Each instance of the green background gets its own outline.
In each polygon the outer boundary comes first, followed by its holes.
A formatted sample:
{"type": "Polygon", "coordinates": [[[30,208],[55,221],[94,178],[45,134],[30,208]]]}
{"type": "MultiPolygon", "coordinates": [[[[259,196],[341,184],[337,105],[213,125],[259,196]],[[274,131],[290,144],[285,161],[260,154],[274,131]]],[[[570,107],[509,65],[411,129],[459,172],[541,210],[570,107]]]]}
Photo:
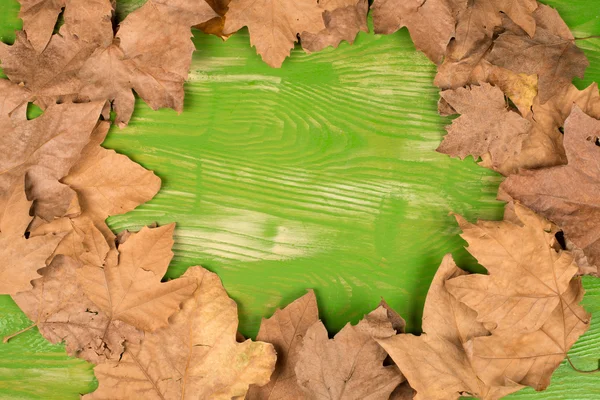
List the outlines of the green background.
{"type": "MultiPolygon", "coordinates": [[[[167,276],[179,276],[188,266],[200,264],[218,273],[229,293],[239,304],[241,333],[254,338],[261,320],[313,287],[316,291],[322,318],[332,333],[349,321],[354,323],[376,306],[382,296],[407,319],[409,331],[419,332],[424,299],[431,280],[444,254],[452,253],[460,266],[473,271],[483,271],[466,252],[450,210],[472,219],[501,219],[503,204],[494,199],[502,177],[477,165],[471,158],[461,161],[434,152],[450,120],[436,115],[438,91],[432,84],[435,68],[421,53],[416,52],[406,30],[387,36],[361,33],[355,44],[308,55],[296,49],[280,70],[267,67],[250,47],[247,31],[241,31],[225,42],[194,30],[195,53],[186,90],[185,109],[181,116],[171,110],[153,111],[139,100],[131,124],[125,129],[112,128],[106,144],[156,172],[163,179],[163,188],[156,198],[128,214],[108,220],[113,230],[138,229],[145,224],[176,221],[175,256],[167,276]]],[[[96,387],[91,364],[66,356],[63,346],[48,344],[35,329],[0,345],[0,399],[75,399],[96,387]]],[[[540,394],[528,389],[510,397],[516,399],[600,399],[599,375],[580,375],[564,364],[554,375],[551,389],[540,394]]],[[[578,38],[600,34],[600,7],[595,0],[554,0],[547,3],[556,7],[578,38]]],[[[569,353],[575,364],[584,369],[596,369],[599,357],[600,323],[594,319],[590,330],[569,353]]],[[[7,295],[0,297],[0,337],[31,324],[7,295]]],[[[14,39],[14,30],[21,28],[16,0],[0,0],[0,40],[10,44],[14,39]]],[[[578,41],[592,62],[584,80],[576,82],[580,88],[600,79],[600,39],[578,41]]],[[[595,315],[600,315],[600,282],[585,277],[585,307],[595,315]]],[[[120,19],[144,1],[120,1],[118,13],[120,19]]]]}

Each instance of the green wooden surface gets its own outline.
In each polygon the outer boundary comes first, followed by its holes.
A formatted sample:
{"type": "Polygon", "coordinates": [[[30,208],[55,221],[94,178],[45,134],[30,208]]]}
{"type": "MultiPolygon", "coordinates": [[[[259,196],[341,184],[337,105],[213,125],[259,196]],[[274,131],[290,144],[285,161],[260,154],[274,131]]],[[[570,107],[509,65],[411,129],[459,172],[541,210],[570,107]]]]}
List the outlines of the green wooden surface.
{"type": "MultiPolygon", "coordinates": [[[[246,30],[235,35],[226,42],[194,31],[196,49],[186,93],[185,111],[180,115],[170,110],[152,111],[140,100],[129,128],[112,130],[105,145],[127,155],[157,173],[163,180],[163,189],[153,201],[126,215],[109,219],[112,229],[135,229],[152,222],[177,222],[175,257],[167,276],[179,276],[188,266],[200,264],[218,273],[231,296],[239,303],[241,332],[254,338],[261,319],[313,287],[317,292],[322,318],[333,333],[349,321],[356,322],[383,297],[407,319],[410,331],[419,331],[425,293],[444,253],[453,253],[460,267],[482,271],[464,249],[450,210],[470,218],[500,219],[503,205],[494,199],[501,176],[477,166],[471,158],[462,162],[434,152],[450,120],[436,115],[437,90],[432,84],[435,68],[422,54],[416,52],[405,30],[389,36],[361,34],[355,44],[308,55],[296,50],[280,70],[267,67],[250,47],[246,30]]],[[[62,346],[50,345],[34,329],[0,346],[0,399],[71,399],[96,388],[91,364],[67,357],[62,346]]],[[[540,394],[528,389],[510,397],[516,399],[600,399],[599,375],[580,375],[564,364],[554,375],[551,389],[540,394]]],[[[555,0],[547,3],[557,7],[577,37],[600,34],[600,7],[595,0],[555,0]]],[[[594,319],[590,330],[576,345],[570,355],[579,368],[594,369],[600,356],[600,323],[594,319]]],[[[0,297],[0,337],[25,327],[30,323],[8,296],[0,297]]],[[[11,42],[20,25],[16,0],[0,0],[0,41],[11,42]]],[[[576,83],[581,87],[600,79],[600,39],[578,41],[592,62],[585,79],[576,83]]],[[[600,282],[585,277],[585,307],[595,315],[600,315],[600,282]]],[[[130,0],[119,2],[120,19],[144,1],[130,0]]]]}

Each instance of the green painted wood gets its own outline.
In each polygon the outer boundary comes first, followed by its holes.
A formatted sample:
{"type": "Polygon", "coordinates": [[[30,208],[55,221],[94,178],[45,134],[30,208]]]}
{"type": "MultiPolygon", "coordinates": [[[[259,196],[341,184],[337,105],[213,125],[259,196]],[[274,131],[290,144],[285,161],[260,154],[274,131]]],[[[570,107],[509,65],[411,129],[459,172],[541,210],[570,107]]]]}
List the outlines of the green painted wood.
{"type": "MultiPolygon", "coordinates": [[[[188,266],[200,264],[218,273],[240,309],[240,331],[254,337],[261,319],[305,292],[304,288],[315,287],[323,319],[332,333],[376,307],[381,295],[407,319],[410,331],[419,331],[425,293],[443,255],[451,252],[461,267],[482,271],[464,249],[450,210],[470,218],[500,219],[503,205],[494,198],[501,176],[477,166],[472,159],[456,161],[434,151],[450,120],[436,115],[437,90],[432,84],[435,69],[423,55],[416,52],[405,30],[390,36],[361,34],[355,44],[308,55],[296,50],[280,70],[267,67],[249,46],[248,32],[240,32],[225,42],[194,31],[196,49],[186,95],[185,111],[180,115],[170,110],[152,111],[140,100],[131,123],[125,130],[113,129],[105,145],[128,155],[162,177],[164,187],[154,200],[124,216],[110,218],[112,229],[135,229],[152,222],[177,222],[174,259],[167,276],[179,276],[188,266]]],[[[62,347],[47,344],[34,329],[0,346],[0,399],[67,399],[92,390],[96,384],[89,364],[66,356],[62,347]]],[[[564,364],[555,374],[550,390],[539,395],[528,389],[510,397],[517,399],[600,399],[597,376],[579,375],[564,364]]],[[[555,0],[549,3],[556,6],[579,38],[600,33],[599,9],[592,0],[555,0]]],[[[591,329],[570,354],[579,367],[594,369],[599,358],[600,325],[594,320],[591,329]]],[[[25,328],[30,323],[8,296],[0,297],[0,336],[25,328]]],[[[20,25],[16,0],[0,0],[0,41],[11,42],[20,25]]],[[[592,64],[585,79],[577,82],[580,87],[600,79],[600,39],[580,41],[592,64]]],[[[586,277],[586,308],[600,316],[600,282],[586,277]]],[[[119,1],[118,13],[121,18],[141,4],[144,0],[119,1]]]]}

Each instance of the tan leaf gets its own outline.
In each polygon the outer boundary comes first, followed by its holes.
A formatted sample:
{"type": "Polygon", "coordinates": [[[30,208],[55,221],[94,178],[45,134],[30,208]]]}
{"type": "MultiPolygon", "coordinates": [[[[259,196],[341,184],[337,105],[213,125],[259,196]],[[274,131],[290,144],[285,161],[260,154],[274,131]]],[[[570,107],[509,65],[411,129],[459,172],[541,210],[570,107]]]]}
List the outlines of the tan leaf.
{"type": "Polygon", "coordinates": [[[489,385],[496,385],[507,379],[532,387],[537,390],[544,390],[549,384],[552,373],[564,359],[569,349],[588,328],[590,315],[579,305],[584,293],[580,279],[574,279],[558,305],[540,330],[528,333],[516,331],[505,331],[500,334],[495,333],[488,337],[476,337],[469,346],[473,364],[482,380],[489,385]]]}
{"type": "Polygon", "coordinates": [[[380,302],[379,307],[383,307],[387,313],[387,317],[396,333],[404,333],[406,326],[406,322],[394,309],[393,310],[383,298],[380,302]]]}
{"type": "Polygon", "coordinates": [[[52,36],[48,45],[39,51],[28,39],[30,35],[23,32],[17,32],[15,43],[11,47],[0,42],[0,58],[4,72],[12,82],[23,85],[29,91],[36,104],[45,109],[53,104],[76,100],[80,101],[79,94],[81,83],[78,76],[79,70],[96,48],[110,45],[113,40],[112,18],[113,8],[110,0],[67,0],[64,16],[65,22],[58,33],[52,36]]]}
{"type": "Polygon", "coordinates": [[[200,267],[191,267],[182,278],[195,280],[198,286],[192,297],[185,302],[181,311],[172,317],[168,326],[153,333],[147,333],[141,344],[128,346],[120,361],[102,364],[94,369],[100,385],[96,392],[82,397],[86,400],[108,399],[113,400],[127,400],[136,398],[168,400],[173,399],[229,399],[243,397],[250,384],[263,385],[267,383],[275,365],[276,357],[274,349],[270,344],[248,340],[241,343],[235,342],[238,322],[236,303],[229,298],[217,276],[200,267]]]}
{"type": "Polygon", "coordinates": [[[43,51],[51,37],[60,13],[65,6],[67,0],[18,0],[21,5],[19,16],[23,21],[23,29],[27,34],[29,40],[37,52],[43,51]]]}
{"type": "Polygon", "coordinates": [[[367,0],[325,0],[318,3],[324,10],[323,17],[326,28],[316,33],[304,32],[300,36],[303,49],[308,52],[317,52],[329,46],[337,48],[343,39],[352,44],[360,31],[368,32],[367,19],[367,15],[369,7],[367,0]]]}
{"type": "Polygon", "coordinates": [[[246,400],[279,399],[300,400],[306,398],[303,390],[297,383],[294,369],[298,360],[303,337],[310,326],[318,321],[317,301],[314,293],[311,289],[307,294],[296,300],[281,310],[277,310],[271,318],[262,320],[257,340],[271,343],[278,355],[275,369],[268,384],[261,387],[251,386],[246,396],[246,400]]]}
{"type": "Polygon", "coordinates": [[[569,164],[538,170],[524,171],[520,174],[511,176],[501,185],[501,189],[511,196],[558,225],[575,245],[583,250],[589,261],[597,266],[600,261],[600,177],[600,138],[600,122],[584,113],[576,104],[571,114],[565,123],[564,145],[569,164]]]}
{"type": "Polygon", "coordinates": [[[504,68],[499,67],[486,63],[490,69],[486,71],[487,77],[487,81],[493,85],[501,89],[504,94],[515,104],[522,116],[527,116],[530,112],[537,94],[538,79],[536,75],[518,74],[504,68]]]}
{"type": "Polygon", "coordinates": [[[191,39],[191,27],[218,16],[205,1],[179,0],[148,0],[144,5],[128,15],[122,23],[116,36],[119,44],[98,48],[81,69],[79,77],[83,83],[80,96],[87,99],[107,99],[112,101],[117,114],[116,125],[123,126],[127,124],[133,112],[135,99],[132,90],[136,91],[147,104],[154,109],[169,107],[179,112],[183,111],[183,101],[184,97],[183,84],[187,78],[192,56],[195,48],[191,39]]]}
{"type": "Polygon", "coordinates": [[[469,243],[467,250],[488,270],[489,275],[476,274],[454,278],[445,283],[447,290],[456,298],[477,312],[477,321],[484,323],[489,330],[502,330],[509,329],[513,331],[528,332],[540,329],[560,302],[578,268],[569,252],[553,250],[555,236],[549,222],[522,205],[514,204],[514,211],[521,224],[505,221],[480,221],[472,225],[460,216],[455,216],[463,232],[461,236],[469,243]]]}
{"type": "Polygon", "coordinates": [[[9,191],[0,210],[0,294],[13,294],[30,289],[32,280],[39,277],[38,270],[46,266],[46,262],[50,257],[61,240],[61,235],[49,234],[29,239],[25,239],[25,233],[32,218],[29,214],[31,203],[26,197],[23,185],[16,183],[9,191]]]}
{"type": "Polygon", "coordinates": [[[372,5],[374,29],[375,33],[390,34],[402,28],[407,26],[416,48],[424,52],[431,60],[437,64],[441,63],[450,39],[455,36],[455,11],[452,6],[452,2],[444,0],[375,0],[372,5]]]}
{"type": "MultiPolygon", "coordinates": [[[[80,154],[97,122],[103,103],[52,105],[41,116],[30,121],[24,120],[20,121],[0,116],[0,125],[3,133],[0,139],[0,151],[4,155],[0,161],[0,193],[8,193],[9,188],[16,183],[26,180],[27,197],[34,200],[34,214],[48,220],[63,216],[73,208],[73,203],[77,202],[76,194],[66,185],[59,182],[79,158],[80,154]]],[[[5,196],[0,194],[0,210],[5,206],[5,196]]]]}
{"type": "Polygon", "coordinates": [[[224,39],[227,39],[229,35],[224,34],[223,30],[225,22],[225,16],[229,6],[230,0],[205,0],[218,15],[215,17],[194,27],[202,31],[207,34],[212,34],[220,37],[224,39]]]}
{"type": "Polygon", "coordinates": [[[572,80],[575,76],[582,78],[589,63],[584,53],[574,44],[572,35],[566,38],[558,35],[564,31],[556,26],[565,25],[556,11],[545,6],[540,6],[535,13],[540,25],[532,37],[509,31],[500,35],[488,57],[491,63],[511,70],[518,73],[537,74],[539,79],[538,88],[540,100],[542,104],[548,101],[570,85],[572,80]]]}
{"type": "Polygon", "coordinates": [[[42,277],[33,281],[33,289],[13,295],[13,299],[33,323],[27,330],[36,325],[43,337],[53,343],[65,343],[68,355],[79,357],[96,364],[110,360],[118,360],[124,349],[124,342],[135,343],[141,341],[142,333],[131,326],[119,321],[111,321],[109,317],[86,297],[77,283],[77,271],[82,265],[71,258],[62,255],[57,255],[49,266],[40,271],[42,277]]]}
{"type": "Polygon", "coordinates": [[[384,307],[379,307],[354,326],[348,324],[330,341],[326,328],[319,320],[307,330],[295,369],[298,383],[309,394],[309,398],[321,400],[344,399],[375,399],[387,400],[392,392],[404,378],[396,366],[384,366],[383,362],[387,356],[386,352],[377,344],[376,340],[392,337],[395,333],[384,307]]]}
{"type": "Polygon", "coordinates": [[[476,159],[489,153],[491,161],[491,168],[506,175],[512,170],[505,167],[506,162],[520,153],[522,143],[530,128],[530,123],[515,112],[508,110],[502,90],[485,83],[480,86],[474,86],[441,92],[442,98],[455,110],[462,115],[453,121],[452,125],[447,128],[448,133],[436,151],[463,159],[469,155],[476,159]]]}
{"type": "Polygon", "coordinates": [[[445,284],[448,279],[467,274],[457,268],[451,256],[446,255],[433,280],[426,298],[423,316],[423,334],[419,336],[402,334],[378,341],[394,360],[410,384],[417,392],[414,400],[437,400],[457,399],[461,396],[468,394],[485,399],[498,399],[522,388],[507,380],[488,386],[478,378],[465,350],[465,345],[473,338],[490,334],[483,326],[475,320],[476,313],[465,305],[459,302],[446,291],[445,284]]]}
{"type": "Polygon", "coordinates": [[[182,302],[189,298],[196,288],[195,280],[184,278],[161,283],[173,254],[172,250],[174,223],[158,228],[143,228],[138,234],[131,234],[128,240],[118,248],[118,256],[115,250],[110,251],[103,266],[88,265],[77,271],[79,281],[85,293],[94,303],[108,314],[112,320],[119,320],[146,331],[153,331],[167,325],[169,317],[178,310],[182,302]]]}
{"type": "Polygon", "coordinates": [[[324,10],[319,5],[317,0],[231,0],[223,31],[226,35],[233,33],[247,25],[250,35],[251,45],[256,47],[258,53],[267,64],[273,67],[280,67],[297,41],[297,35],[305,32],[312,33],[318,33],[326,28],[322,16],[324,10]]]}
{"type": "Polygon", "coordinates": [[[92,133],[91,141],[82,151],[81,158],[62,181],[77,192],[80,204],[87,214],[93,215],[95,220],[102,222],[109,216],[123,214],[132,210],[139,205],[152,199],[160,189],[161,181],[153,172],[132,161],[126,156],[117,153],[113,150],[106,149],[100,146],[108,131],[110,123],[102,123],[92,133]]]}

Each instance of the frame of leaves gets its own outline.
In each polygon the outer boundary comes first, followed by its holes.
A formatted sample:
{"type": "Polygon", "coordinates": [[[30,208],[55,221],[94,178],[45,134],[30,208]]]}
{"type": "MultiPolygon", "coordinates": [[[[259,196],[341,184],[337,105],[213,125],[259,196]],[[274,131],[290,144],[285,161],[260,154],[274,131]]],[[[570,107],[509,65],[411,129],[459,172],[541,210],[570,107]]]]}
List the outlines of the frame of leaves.
{"type": "Polygon", "coordinates": [[[489,275],[470,275],[458,268],[449,254],[444,258],[430,288],[425,305],[422,336],[404,334],[404,321],[384,302],[355,326],[347,325],[332,340],[319,320],[315,295],[312,291],[263,321],[256,343],[237,334],[237,309],[214,273],[193,266],[181,278],[161,283],[172,256],[174,224],[114,235],[104,221],[108,216],[124,213],[151,199],[160,189],[160,179],[126,157],[101,147],[110,126],[110,110],[116,112],[114,123],[124,128],[133,114],[134,91],[153,108],[169,107],[182,112],[184,87],[194,48],[189,35],[191,26],[225,38],[247,25],[252,43],[267,64],[279,68],[297,41],[309,52],[353,40],[359,31],[367,31],[367,0],[281,0],[275,8],[271,1],[231,0],[150,0],[126,17],[114,31],[114,2],[110,0],[60,0],[42,5],[40,1],[20,0],[24,27],[13,46],[0,44],[0,61],[10,81],[0,79],[0,123],[3,127],[0,181],[0,291],[10,294],[34,324],[7,337],[5,341],[35,326],[48,341],[66,343],[67,353],[95,363],[100,387],[86,399],[172,398],[325,399],[449,399],[467,395],[493,400],[528,386],[542,391],[572,345],[589,327],[590,316],[579,304],[583,296],[580,274],[598,275],[600,198],[600,98],[596,84],[580,92],[571,82],[574,76],[582,77],[588,62],[556,10],[531,0],[427,0],[423,1],[375,0],[371,8],[376,33],[390,34],[406,26],[416,46],[439,66],[434,83],[442,89],[438,108],[441,115],[459,114],[437,150],[452,156],[482,158],[481,165],[507,175],[498,198],[508,201],[504,220],[470,223],[456,215],[471,254],[489,271],[489,275]],[[42,116],[28,122],[26,112],[29,101],[45,110],[42,116]],[[57,34],[52,32],[63,7],[64,23],[57,34]],[[265,9],[272,11],[272,19],[264,19],[265,9]]]}

